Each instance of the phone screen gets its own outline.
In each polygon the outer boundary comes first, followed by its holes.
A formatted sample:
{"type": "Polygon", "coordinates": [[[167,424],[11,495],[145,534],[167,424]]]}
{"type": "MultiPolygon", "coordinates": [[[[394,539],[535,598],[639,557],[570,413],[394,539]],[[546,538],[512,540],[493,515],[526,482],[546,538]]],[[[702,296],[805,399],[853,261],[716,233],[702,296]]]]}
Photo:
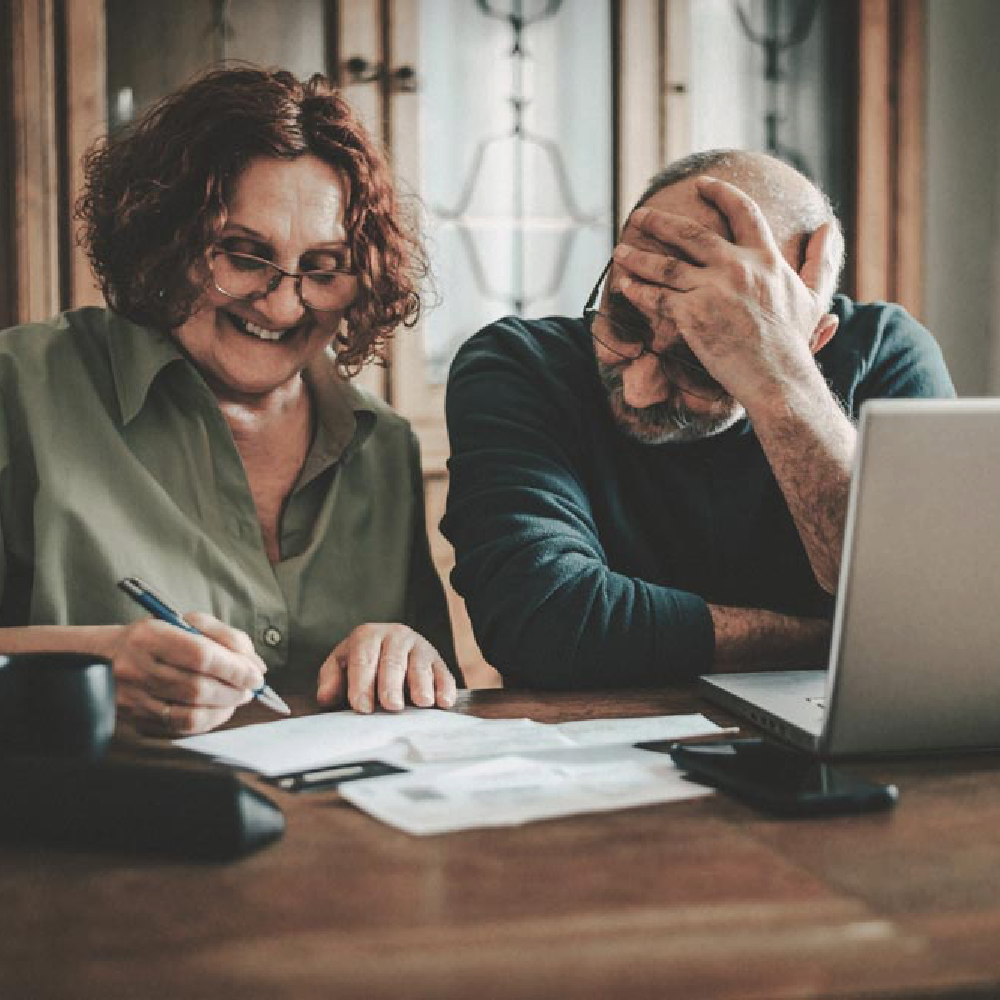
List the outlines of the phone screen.
{"type": "Polygon", "coordinates": [[[894,785],[879,784],[823,762],[801,752],[757,740],[732,740],[715,743],[693,744],[637,744],[642,748],[669,753],[677,765],[695,779],[732,792],[754,803],[780,812],[806,814],[860,811],[891,806],[899,796],[894,785]]]}

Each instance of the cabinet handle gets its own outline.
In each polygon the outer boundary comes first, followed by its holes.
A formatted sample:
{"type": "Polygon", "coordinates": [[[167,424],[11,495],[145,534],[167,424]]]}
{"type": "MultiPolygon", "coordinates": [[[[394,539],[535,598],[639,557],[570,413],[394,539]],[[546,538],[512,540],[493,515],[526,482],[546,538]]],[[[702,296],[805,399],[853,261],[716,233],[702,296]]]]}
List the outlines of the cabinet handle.
{"type": "Polygon", "coordinates": [[[361,55],[348,58],[342,64],[344,75],[343,86],[349,86],[382,81],[388,78],[388,88],[390,92],[412,93],[419,91],[419,81],[413,66],[405,65],[387,72],[382,63],[371,63],[361,55]]]}
{"type": "Polygon", "coordinates": [[[342,67],[346,76],[344,82],[345,86],[374,82],[380,79],[382,74],[382,68],[380,64],[372,64],[362,56],[353,56],[343,62],[342,67]]]}

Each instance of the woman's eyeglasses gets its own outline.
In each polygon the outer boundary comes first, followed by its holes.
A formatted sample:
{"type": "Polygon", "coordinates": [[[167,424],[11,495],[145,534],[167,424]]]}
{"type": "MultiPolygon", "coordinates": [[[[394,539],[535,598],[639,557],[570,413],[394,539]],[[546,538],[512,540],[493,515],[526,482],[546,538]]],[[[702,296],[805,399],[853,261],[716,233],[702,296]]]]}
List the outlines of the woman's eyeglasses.
{"type": "Polygon", "coordinates": [[[680,357],[679,350],[687,349],[682,340],[659,352],[651,348],[651,332],[645,318],[622,315],[626,309],[635,310],[628,301],[614,313],[599,310],[596,305],[602,285],[610,268],[610,259],[602,271],[583,310],[583,317],[592,338],[607,354],[622,361],[635,361],[647,353],[657,359],[668,381],[692,396],[711,402],[720,401],[728,392],[718,383],[697,359],[680,357]]]}
{"type": "Polygon", "coordinates": [[[336,261],[336,266],[305,270],[298,272],[285,270],[271,261],[251,254],[230,250],[222,246],[211,248],[209,261],[214,284],[218,291],[234,300],[249,302],[265,297],[274,291],[286,276],[295,282],[297,292],[304,306],[315,311],[334,311],[344,307],[346,298],[353,290],[351,283],[345,280],[354,274],[349,265],[349,254],[336,255],[345,259],[336,261]]]}

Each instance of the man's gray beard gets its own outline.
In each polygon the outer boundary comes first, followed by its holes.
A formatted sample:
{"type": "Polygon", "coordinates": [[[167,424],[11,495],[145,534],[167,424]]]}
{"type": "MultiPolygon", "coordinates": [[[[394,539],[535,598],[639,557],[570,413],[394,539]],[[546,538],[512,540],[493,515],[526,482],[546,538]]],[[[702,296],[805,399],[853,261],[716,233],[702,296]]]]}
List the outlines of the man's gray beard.
{"type": "Polygon", "coordinates": [[[684,404],[682,393],[671,386],[668,398],[664,401],[640,408],[633,407],[624,400],[622,372],[619,367],[606,365],[598,361],[598,371],[617,425],[628,436],[646,445],[696,441],[719,434],[731,427],[744,415],[743,407],[730,399],[731,406],[722,414],[703,415],[694,413],[684,404]]]}

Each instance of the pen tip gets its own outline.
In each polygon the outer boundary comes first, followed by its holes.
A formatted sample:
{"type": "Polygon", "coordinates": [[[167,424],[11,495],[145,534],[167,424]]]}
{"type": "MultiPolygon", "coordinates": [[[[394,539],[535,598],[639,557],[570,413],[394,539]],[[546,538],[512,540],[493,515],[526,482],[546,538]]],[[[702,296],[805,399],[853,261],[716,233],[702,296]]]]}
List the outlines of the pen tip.
{"type": "Polygon", "coordinates": [[[277,713],[288,716],[292,714],[291,710],[281,697],[274,692],[266,683],[264,686],[254,692],[255,696],[264,704],[277,713]]]}

